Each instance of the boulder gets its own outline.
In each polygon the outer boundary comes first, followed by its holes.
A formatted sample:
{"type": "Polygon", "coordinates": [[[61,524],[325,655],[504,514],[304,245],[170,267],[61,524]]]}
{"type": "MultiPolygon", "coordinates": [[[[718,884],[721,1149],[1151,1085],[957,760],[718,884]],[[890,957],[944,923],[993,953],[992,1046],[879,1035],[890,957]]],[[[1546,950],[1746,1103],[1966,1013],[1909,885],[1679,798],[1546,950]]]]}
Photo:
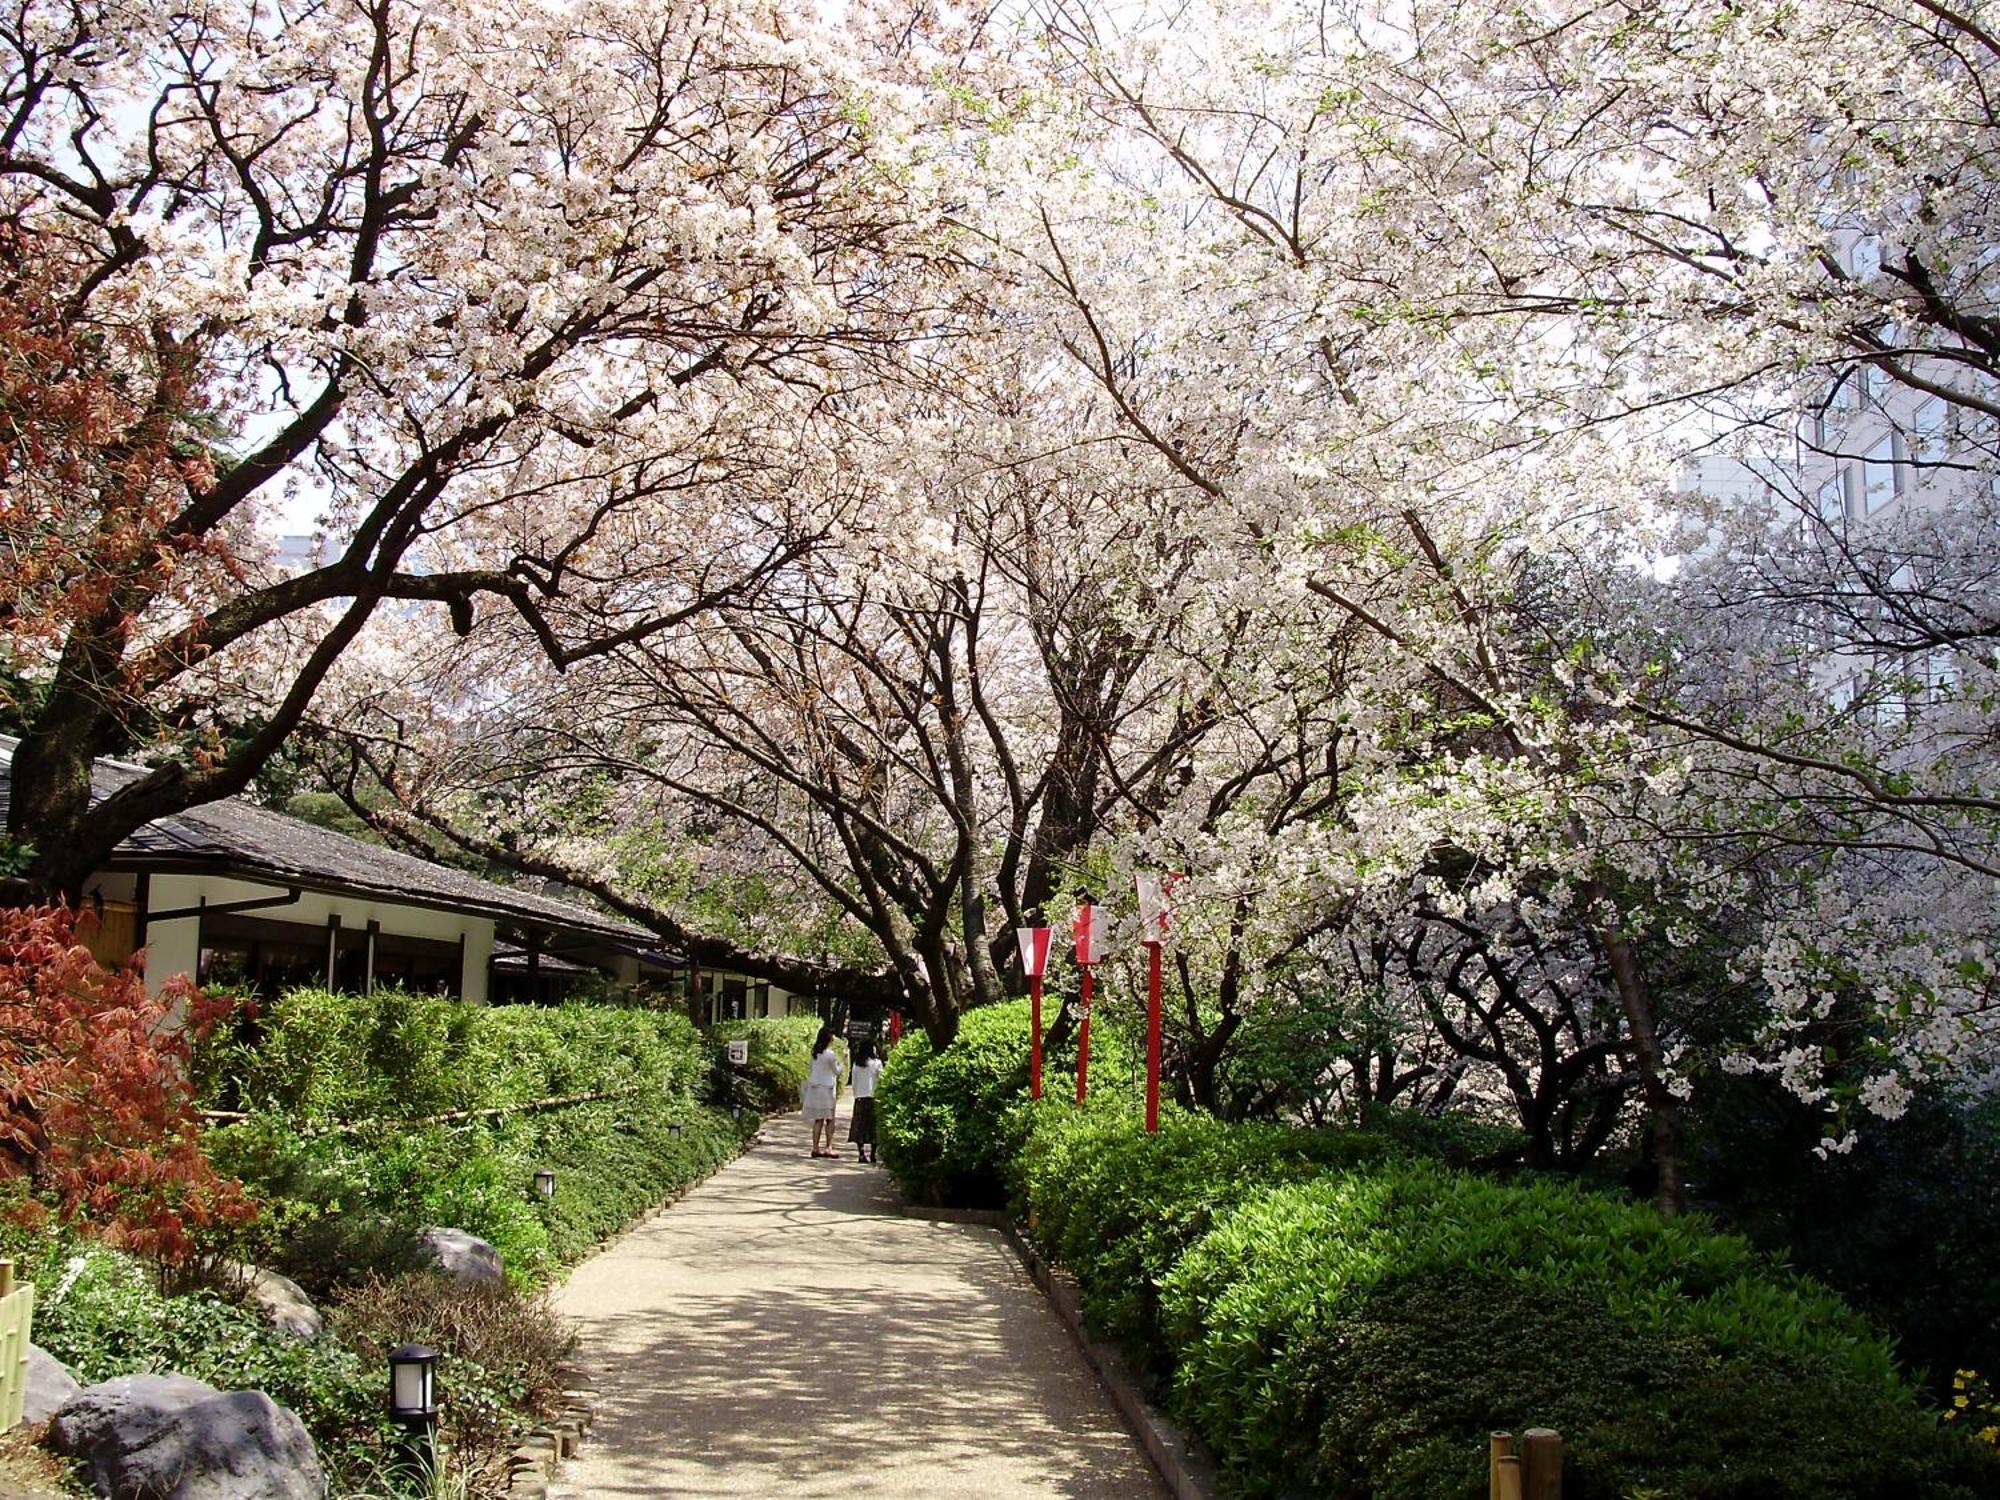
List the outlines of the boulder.
{"type": "Polygon", "coordinates": [[[260,1391],[221,1392],[203,1382],[182,1376],[134,1375],[85,1388],[57,1413],[48,1439],[57,1452],[85,1461],[98,1492],[124,1500],[325,1500],[328,1488],[313,1445],[300,1419],[260,1391]]]}
{"type": "Polygon", "coordinates": [[[22,1421],[31,1424],[46,1422],[83,1388],[65,1365],[37,1345],[29,1343],[22,1421]]]}
{"type": "Polygon", "coordinates": [[[419,1232],[417,1242],[419,1255],[424,1262],[457,1279],[475,1282],[500,1282],[504,1280],[502,1257],[491,1244],[463,1230],[443,1227],[427,1227],[419,1232]]]}
{"type": "Polygon", "coordinates": [[[323,1317],[308,1295],[293,1281],[277,1272],[251,1265],[226,1261],[221,1268],[224,1274],[241,1286],[246,1303],[278,1330],[307,1341],[318,1338],[323,1330],[323,1317]]]}

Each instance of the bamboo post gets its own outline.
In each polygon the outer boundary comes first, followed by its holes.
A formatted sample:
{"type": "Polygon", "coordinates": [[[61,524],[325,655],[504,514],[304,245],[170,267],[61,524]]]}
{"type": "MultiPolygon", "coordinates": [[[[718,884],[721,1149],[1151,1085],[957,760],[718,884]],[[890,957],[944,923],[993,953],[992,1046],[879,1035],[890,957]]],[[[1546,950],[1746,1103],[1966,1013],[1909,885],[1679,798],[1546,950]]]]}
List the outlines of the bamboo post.
{"type": "Polygon", "coordinates": [[[1523,1500],[1562,1500],[1563,1440],[1559,1432],[1551,1429],[1533,1428],[1523,1433],[1521,1443],[1523,1500]]]}
{"type": "Polygon", "coordinates": [[[25,1396],[34,1292],[32,1283],[11,1284],[12,1262],[0,1262],[0,1273],[4,1273],[10,1288],[0,1299],[0,1431],[9,1430],[20,1422],[25,1396]]]}
{"type": "Polygon", "coordinates": [[[1513,1453],[1512,1434],[1504,1431],[1492,1431],[1489,1436],[1489,1500],[1497,1500],[1500,1481],[1499,1477],[1501,1459],[1513,1453]]]}
{"type": "Polygon", "coordinates": [[[3,1299],[12,1293],[14,1285],[14,1262],[10,1259],[0,1258],[0,1299],[3,1299]]]}
{"type": "Polygon", "coordinates": [[[1497,1458],[1491,1500],[1524,1500],[1522,1481],[1522,1465],[1519,1455],[1507,1454],[1497,1458]]]}

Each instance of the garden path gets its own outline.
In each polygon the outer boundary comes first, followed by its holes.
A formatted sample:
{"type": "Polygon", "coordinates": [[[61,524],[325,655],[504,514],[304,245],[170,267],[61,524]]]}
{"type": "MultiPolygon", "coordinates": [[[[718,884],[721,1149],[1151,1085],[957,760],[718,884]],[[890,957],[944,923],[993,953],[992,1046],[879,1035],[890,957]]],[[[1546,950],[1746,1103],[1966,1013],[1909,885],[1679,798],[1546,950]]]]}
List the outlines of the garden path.
{"type": "Polygon", "coordinates": [[[894,1497],[1080,1500],[1162,1500],[1165,1491],[1065,1330],[996,1229],[907,1218],[885,1169],[810,1159],[806,1128],[794,1114],[769,1121],[745,1155],[577,1268],[557,1294],[558,1307],[582,1326],[582,1357],[597,1386],[597,1423],[578,1456],[560,1469],[551,1500],[652,1500],[656,1497],[894,1497]]]}

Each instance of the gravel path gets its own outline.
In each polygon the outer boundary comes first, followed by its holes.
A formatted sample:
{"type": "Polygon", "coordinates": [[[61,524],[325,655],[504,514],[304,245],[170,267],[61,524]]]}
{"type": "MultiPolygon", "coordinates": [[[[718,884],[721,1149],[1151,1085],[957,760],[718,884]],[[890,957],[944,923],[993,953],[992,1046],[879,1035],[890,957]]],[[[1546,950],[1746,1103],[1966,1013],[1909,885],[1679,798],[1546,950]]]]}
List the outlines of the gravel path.
{"type": "Polygon", "coordinates": [[[578,1456],[559,1470],[551,1500],[627,1500],[680,1497],[1068,1497],[1072,1500],[1163,1500],[1165,1489],[999,1231],[899,1217],[897,1195],[884,1169],[809,1158],[808,1131],[796,1115],[771,1120],[746,1155],[576,1269],[557,1296],[559,1308],[582,1325],[584,1364],[597,1383],[597,1423],[578,1456]]]}

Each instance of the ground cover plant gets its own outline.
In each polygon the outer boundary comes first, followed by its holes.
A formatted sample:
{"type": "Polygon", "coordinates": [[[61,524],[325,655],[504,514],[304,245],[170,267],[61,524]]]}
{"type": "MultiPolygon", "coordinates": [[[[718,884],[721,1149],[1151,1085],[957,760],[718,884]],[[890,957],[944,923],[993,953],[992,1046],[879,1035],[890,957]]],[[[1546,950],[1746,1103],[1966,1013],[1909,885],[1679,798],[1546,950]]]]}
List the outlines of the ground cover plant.
{"type": "Polygon", "coordinates": [[[17,1234],[7,1247],[17,1261],[17,1274],[37,1285],[33,1338],[86,1385],[129,1373],[183,1373],[226,1389],[260,1389],[297,1414],[312,1436],[329,1476],[339,1483],[366,1482],[381,1469],[392,1433],[382,1404],[384,1368],[334,1338],[305,1342],[271,1328],[257,1313],[205,1288],[165,1295],[155,1263],[64,1233],[17,1234]]]}
{"type": "MultiPolygon", "coordinates": [[[[181,1059],[183,1083],[175,1141],[201,1153],[202,1171],[241,1201],[242,1212],[191,1224],[182,1255],[137,1257],[84,1236],[97,1226],[13,1226],[11,1245],[40,1292],[37,1338],[87,1382],[140,1371],[181,1371],[225,1388],[262,1388],[306,1422],[337,1494],[400,1492],[388,1462],[382,1395],[386,1350],[414,1339],[442,1350],[443,1436],[457,1479],[483,1494],[522,1423],[547,1409],[572,1340],[538,1293],[552,1274],[735,1155],[760,1115],[719,1105],[730,1084],[718,1042],[675,1013],[631,1006],[479,1007],[387,989],[362,997],[303,988],[260,1008],[247,1005],[181,1059]],[[232,1259],[287,1273],[320,1300],[328,1330],[309,1343],[276,1331],[245,1303],[232,1259]],[[465,1229],[493,1243],[506,1265],[506,1286],[465,1286],[416,1264],[416,1232],[430,1224],[465,1229]],[[531,1191],[533,1172],[556,1173],[553,1197],[531,1191]]],[[[813,1023],[754,1023],[753,1053],[771,1075],[801,1073],[813,1023]]],[[[173,1245],[120,1232],[136,1249],[157,1252],[173,1245]]],[[[36,1202],[17,1182],[17,1204],[36,1202]]]]}

